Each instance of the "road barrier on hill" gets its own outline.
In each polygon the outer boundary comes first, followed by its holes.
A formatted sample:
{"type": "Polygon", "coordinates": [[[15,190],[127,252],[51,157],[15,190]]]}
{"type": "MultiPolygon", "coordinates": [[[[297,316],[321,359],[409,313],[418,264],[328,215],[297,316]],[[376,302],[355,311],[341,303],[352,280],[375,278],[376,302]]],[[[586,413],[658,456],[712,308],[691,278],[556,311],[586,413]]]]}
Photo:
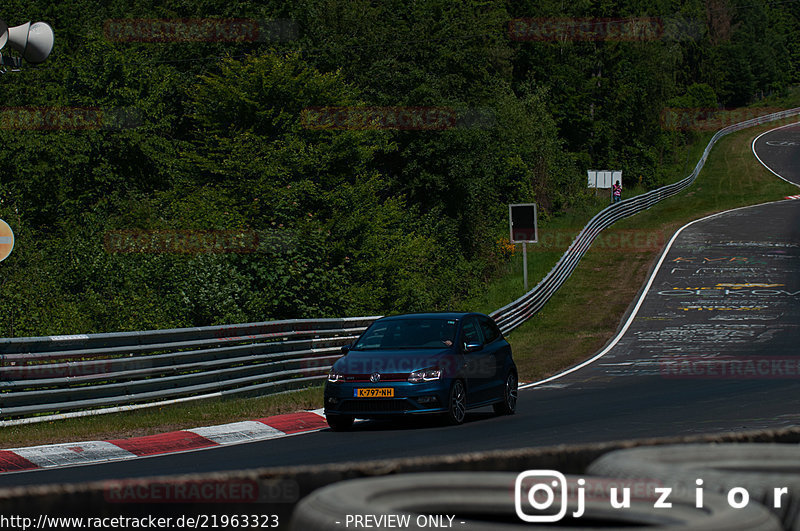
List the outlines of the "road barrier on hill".
{"type": "MultiPolygon", "coordinates": [[[[356,339],[378,316],[335,319],[295,320],[164,330],[82,335],[0,339],[0,426],[111,412],[212,397],[266,395],[307,387],[324,379],[331,365],[340,355],[340,347],[356,339]]],[[[551,271],[527,294],[491,314],[506,335],[539,311],[570,276],[599,233],[621,219],[634,215],[685,189],[694,182],[716,141],[727,134],[749,127],[799,115],[800,107],[748,120],[722,129],[713,136],[692,173],[680,181],[609,206],[593,217],[579,233],[551,271]]]]}
{"type": "Polygon", "coordinates": [[[686,189],[694,182],[703,167],[712,148],[719,139],[728,134],[750,127],[794,116],[800,114],[800,107],[762,116],[731,125],[720,130],[712,137],[691,174],[677,182],[611,205],[595,215],[579,233],[551,271],[531,290],[521,297],[491,314],[504,333],[508,333],[523,323],[541,309],[552,296],[568,279],[599,233],[618,221],[647,209],[661,201],[686,189]]]}

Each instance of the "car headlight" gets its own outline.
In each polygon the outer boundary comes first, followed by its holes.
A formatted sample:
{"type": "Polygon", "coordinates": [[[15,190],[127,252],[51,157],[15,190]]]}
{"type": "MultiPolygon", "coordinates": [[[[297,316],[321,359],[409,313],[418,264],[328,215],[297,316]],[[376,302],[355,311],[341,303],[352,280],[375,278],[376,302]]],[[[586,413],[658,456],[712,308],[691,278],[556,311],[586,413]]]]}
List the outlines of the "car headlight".
{"type": "Polygon", "coordinates": [[[411,383],[419,383],[433,381],[440,379],[443,371],[439,367],[430,368],[414,371],[409,375],[408,380],[411,383]]]}
{"type": "Polygon", "coordinates": [[[345,381],[344,375],[335,370],[332,369],[329,373],[328,378],[328,382],[337,383],[341,383],[345,381]]]}

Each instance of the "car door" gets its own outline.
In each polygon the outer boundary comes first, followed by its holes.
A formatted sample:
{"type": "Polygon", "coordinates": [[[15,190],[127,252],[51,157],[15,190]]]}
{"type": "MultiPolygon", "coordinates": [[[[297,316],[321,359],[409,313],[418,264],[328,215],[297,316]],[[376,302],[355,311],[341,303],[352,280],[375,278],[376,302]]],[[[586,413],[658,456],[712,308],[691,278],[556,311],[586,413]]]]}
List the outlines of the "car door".
{"type": "Polygon", "coordinates": [[[483,335],[479,321],[475,316],[469,316],[463,321],[460,344],[465,360],[465,372],[468,394],[467,400],[469,405],[475,405],[490,400],[492,396],[491,388],[495,364],[494,358],[491,352],[486,352],[483,335]],[[468,345],[477,345],[479,349],[471,352],[467,350],[468,345]]]}
{"type": "Polygon", "coordinates": [[[507,342],[503,339],[502,334],[496,324],[487,317],[483,316],[479,316],[478,318],[484,340],[484,348],[487,366],[487,371],[491,371],[491,375],[487,375],[488,380],[487,384],[490,397],[494,397],[501,396],[504,388],[507,366],[510,365],[510,347],[507,342]]]}

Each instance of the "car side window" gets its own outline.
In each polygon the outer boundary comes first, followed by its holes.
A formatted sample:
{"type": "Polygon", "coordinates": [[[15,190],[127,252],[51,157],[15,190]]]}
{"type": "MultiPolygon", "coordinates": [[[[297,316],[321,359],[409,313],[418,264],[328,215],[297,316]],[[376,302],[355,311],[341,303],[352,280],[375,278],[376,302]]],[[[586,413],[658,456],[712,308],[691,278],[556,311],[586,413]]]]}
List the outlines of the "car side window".
{"type": "Polygon", "coordinates": [[[480,324],[483,334],[486,343],[490,343],[497,339],[501,334],[499,330],[495,324],[486,317],[479,318],[480,324]]]}
{"type": "Polygon", "coordinates": [[[465,320],[462,330],[462,341],[463,345],[472,344],[483,344],[483,340],[478,322],[475,318],[470,317],[465,320]]]}

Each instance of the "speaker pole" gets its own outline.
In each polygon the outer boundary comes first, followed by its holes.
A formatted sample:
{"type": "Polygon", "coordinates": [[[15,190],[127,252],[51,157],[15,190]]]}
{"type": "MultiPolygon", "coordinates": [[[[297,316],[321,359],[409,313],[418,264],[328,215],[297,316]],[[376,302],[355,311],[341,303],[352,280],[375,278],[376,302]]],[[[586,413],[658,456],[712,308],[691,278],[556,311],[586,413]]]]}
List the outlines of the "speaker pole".
{"type": "Polygon", "coordinates": [[[0,52],[0,66],[7,66],[16,69],[22,68],[22,58],[10,56],[4,56],[0,52]]]}

